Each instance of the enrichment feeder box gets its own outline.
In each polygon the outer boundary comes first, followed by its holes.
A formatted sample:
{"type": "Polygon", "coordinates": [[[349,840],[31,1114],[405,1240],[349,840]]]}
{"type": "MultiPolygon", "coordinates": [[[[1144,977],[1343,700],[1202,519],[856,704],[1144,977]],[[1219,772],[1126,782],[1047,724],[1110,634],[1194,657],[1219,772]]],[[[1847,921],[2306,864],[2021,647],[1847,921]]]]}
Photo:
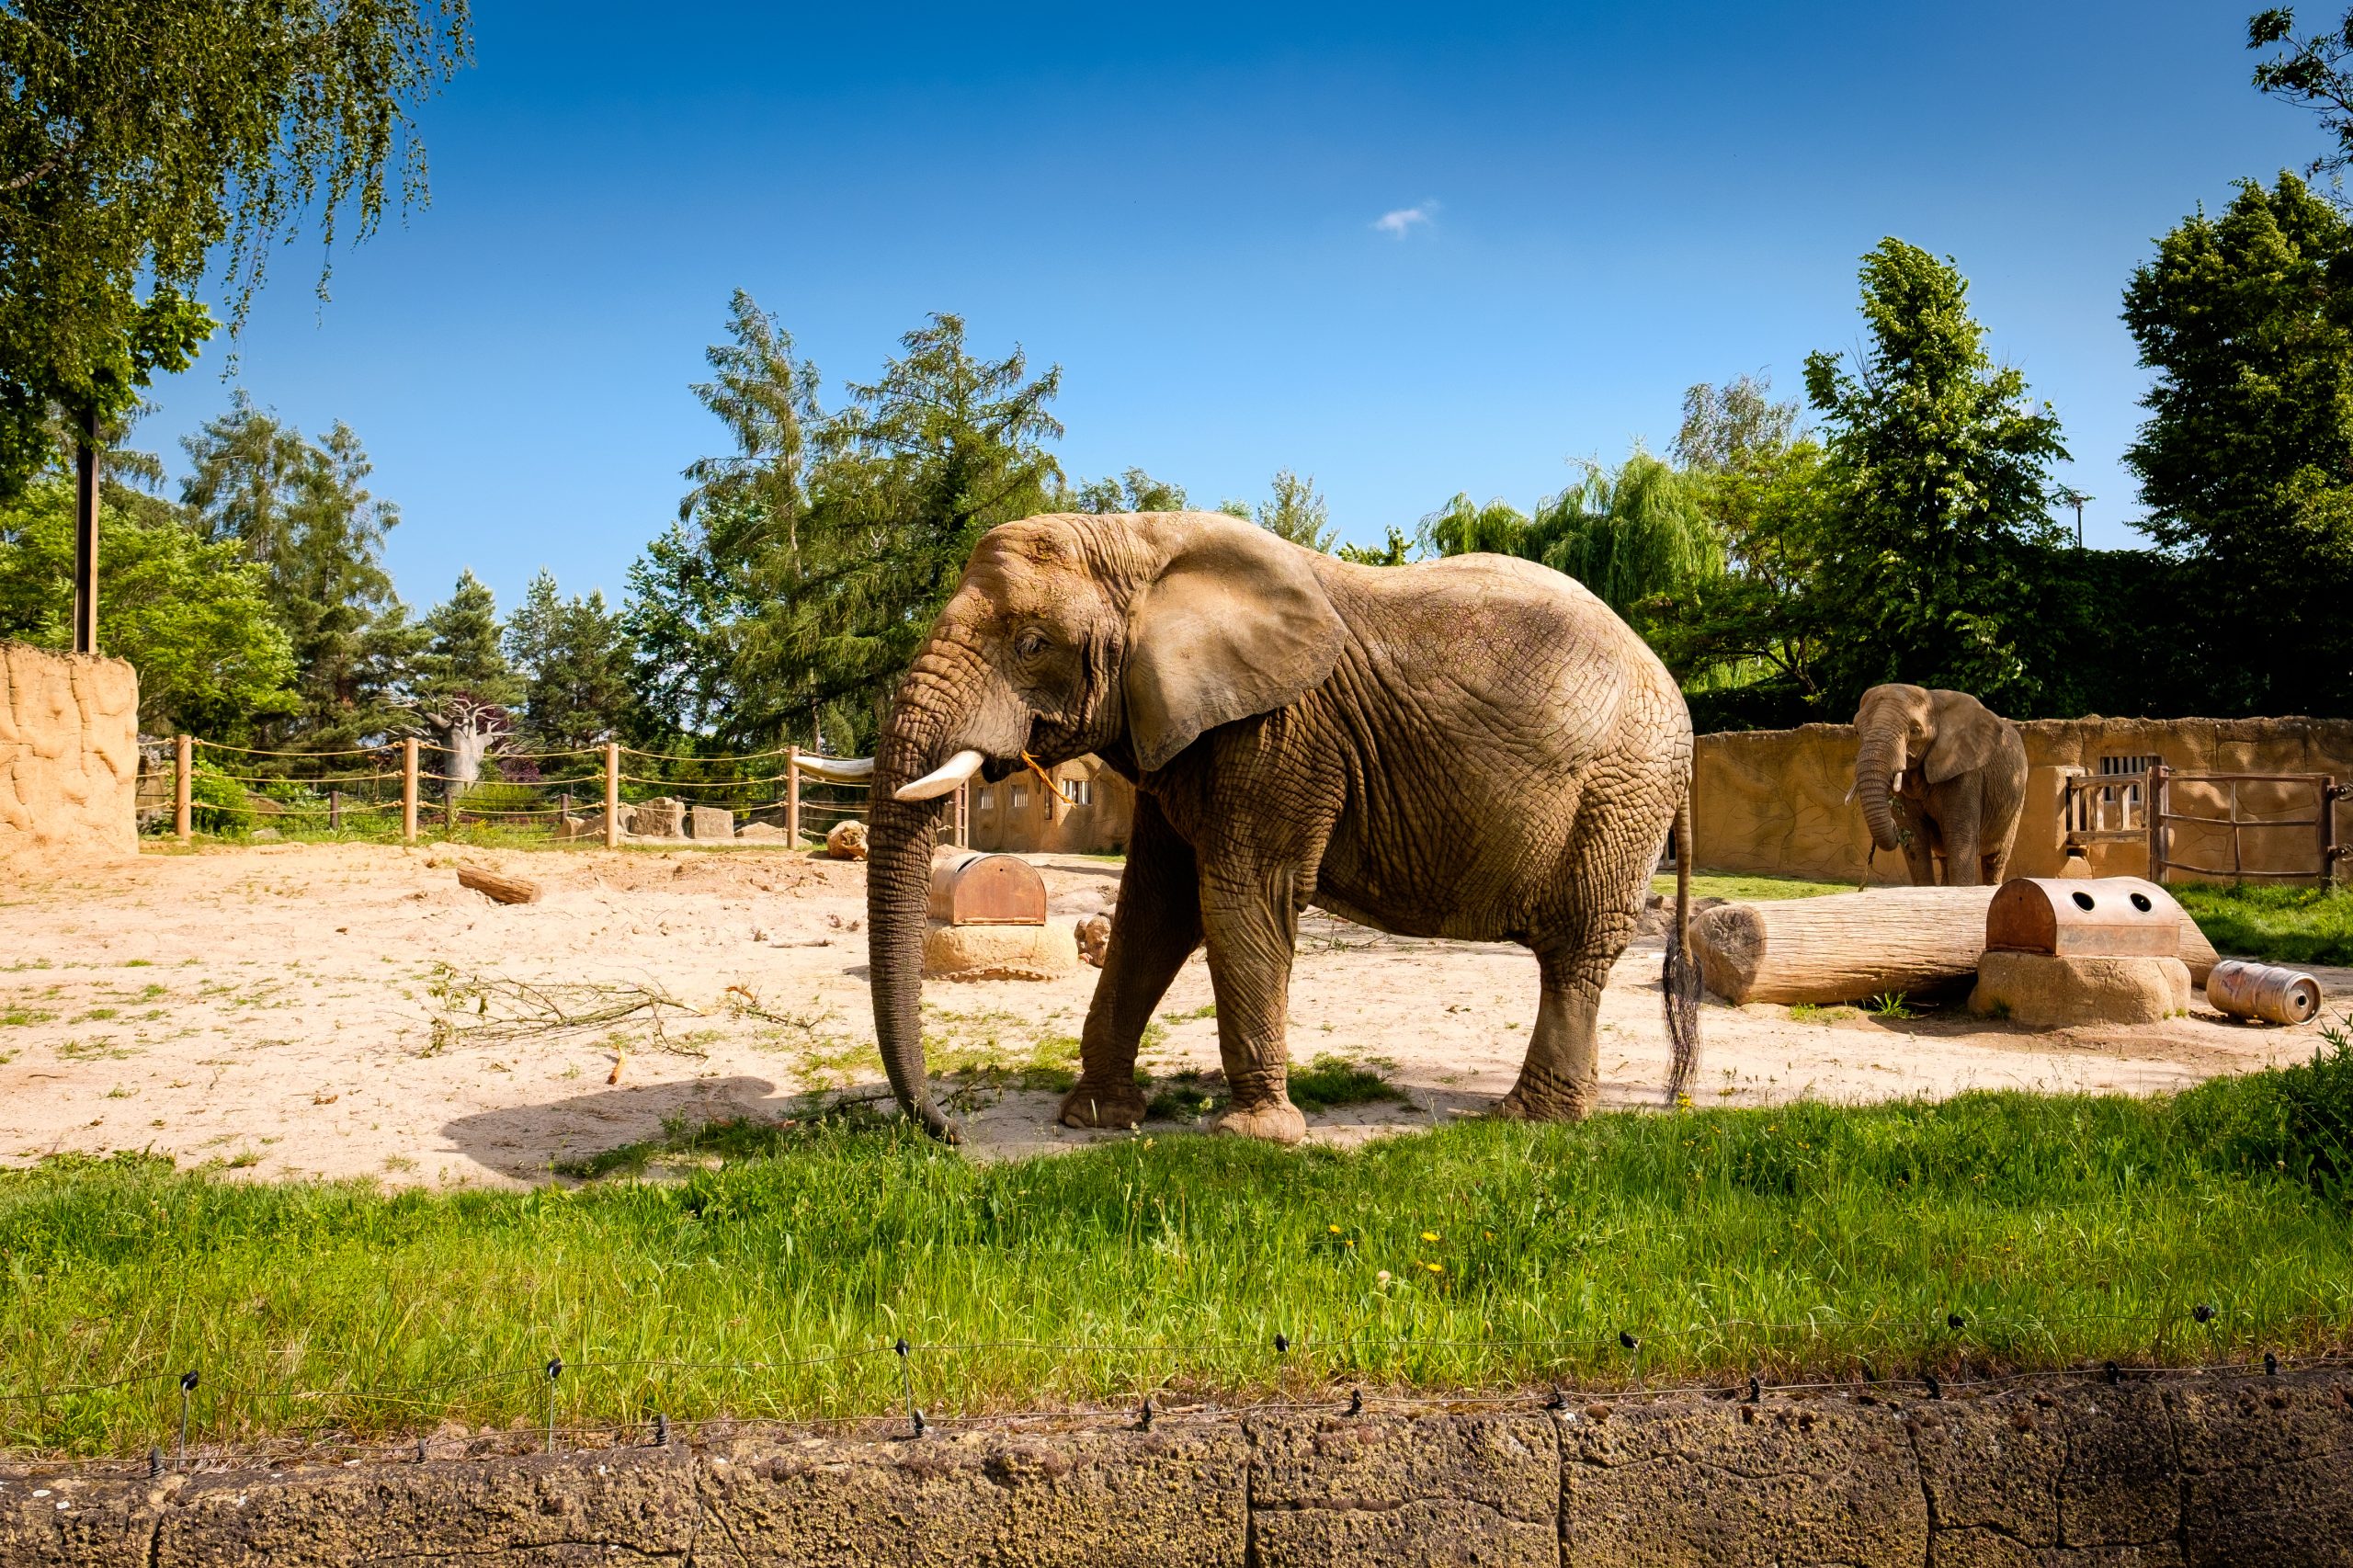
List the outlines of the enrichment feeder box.
{"type": "Polygon", "coordinates": [[[1045,887],[1038,870],[1017,856],[948,849],[935,856],[931,872],[929,912],[931,918],[952,926],[1038,926],[1045,923],[1047,909],[1045,887]]]}
{"type": "Polygon", "coordinates": [[[1046,980],[1072,971],[1078,962],[1077,940],[1068,925],[1048,925],[1045,886],[1037,869],[1017,856],[942,848],[933,860],[929,901],[930,922],[924,943],[924,971],[927,978],[951,980],[1011,979],[1046,980]]]}
{"type": "Polygon", "coordinates": [[[2005,882],[1995,895],[1986,915],[1986,949],[2065,957],[2180,957],[2183,912],[2165,889],[2139,878],[2115,877],[2103,879],[2017,878],[2005,882]]]}
{"type": "Polygon", "coordinates": [[[2030,1027],[2150,1023],[2188,1011],[2192,993],[2192,974],[2183,960],[2185,915],[2163,888],[2141,879],[2018,879],[2003,883],[1987,908],[1984,951],[1970,1004],[1972,1011],[1999,1015],[2030,1027]]]}

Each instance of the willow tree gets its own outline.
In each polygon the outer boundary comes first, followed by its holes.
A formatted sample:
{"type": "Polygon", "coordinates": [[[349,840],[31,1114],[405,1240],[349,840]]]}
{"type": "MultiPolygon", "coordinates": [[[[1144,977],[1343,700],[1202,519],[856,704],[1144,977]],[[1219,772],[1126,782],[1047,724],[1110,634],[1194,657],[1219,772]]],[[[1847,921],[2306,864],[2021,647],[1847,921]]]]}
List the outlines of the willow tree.
{"type": "Polygon", "coordinates": [[[153,375],[186,368],[214,324],[194,293],[221,262],[232,327],[242,324],[272,251],[316,219],[329,256],[338,237],[366,238],[391,208],[425,199],[426,164],[408,113],[469,58],[468,0],[273,0],[269,5],[225,5],[217,0],[11,0],[0,19],[0,499],[17,493],[74,446],[82,476],[75,643],[95,645],[97,456],[105,426],[130,408],[153,375]]]}

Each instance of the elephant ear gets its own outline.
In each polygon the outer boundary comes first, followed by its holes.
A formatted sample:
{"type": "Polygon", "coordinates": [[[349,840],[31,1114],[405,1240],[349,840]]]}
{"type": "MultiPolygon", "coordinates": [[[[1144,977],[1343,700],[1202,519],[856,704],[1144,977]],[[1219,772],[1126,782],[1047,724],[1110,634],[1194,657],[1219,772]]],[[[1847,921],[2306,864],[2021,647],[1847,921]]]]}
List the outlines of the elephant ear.
{"type": "Polygon", "coordinates": [[[1992,763],[1999,747],[2006,724],[1976,699],[1966,693],[1941,691],[1932,695],[1936,708],[1937,739],[1923,761],[1923,774],[1929,783],[1943,783],[1965,772],[1982,769],[1992,763]]]}
{"type": "Polygon", "coordinates": [[[1343,644],[1343,628],[1304,551],[1252,524],[1199,514],[1182,521],[1162,571],[1136,597],[1130,610],[1123,693],[1131,745],[1140,768],[1159,769],[1208,729],[1287,706],[1329,676],[1343,644]]]}

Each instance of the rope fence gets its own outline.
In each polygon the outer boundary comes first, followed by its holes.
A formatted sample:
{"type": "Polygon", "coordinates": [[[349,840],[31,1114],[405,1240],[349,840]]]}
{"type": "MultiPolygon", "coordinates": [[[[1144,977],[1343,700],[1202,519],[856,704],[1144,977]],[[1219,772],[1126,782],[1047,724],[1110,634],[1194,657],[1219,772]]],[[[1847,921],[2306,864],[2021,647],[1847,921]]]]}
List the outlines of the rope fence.
{"type": "MultiPolygon", "coordinates": [[[[631,1433],[749,1419],[790,1419],[813,1425],[885,1422],[900,1436],[1047,1416],[1149,1428],[1158,1417],[1233,1418],[1285,1411],[1355,1415],[1372,1410],[1486,1408],[1562,1412],[1591,1397],[1704,1395],[1756,1403],[1768,1395],[1845,1391],[1927,1401],[2029,1384],[2107,1382],[2220,1374],[2277,1378],[2282,1371],[2353,1366],[2353,1355],[2333,1349],[2297,1356],[2247,1343],[2237,1359],[2213,1356],[2230,1347],[2227,1314],[2205,1303],[2186,1312],[2185,1338],[2203,1340],[2201,1356],[2127,1365],[2119,1361],[1999,1369],[2004,1346],[2080,1320],[1968,1318],[1957,1312],[1921,1323],[1831,1318],[1773,1325],[1745,1320],[1552,1339],[1441,1340],[1356,1332],[1326,1342],[1277,1332],[1261,1339],[1119,1345],[1023,1340],[924,1343],[904,1337],[794,1358],[727,1360],[551,1355],[545,1361],[411,1383],[347,1388],[239,1385],[216,1380],[201,1362],[98,1381],[0,1392],[12,1427],[29,1431],[52,1416],[66,1424],[74,1401],[151,1384],[156,1392],[151,1468],[160,1471],[165,1437],[173,1439],[176,1467],[186,1467],[191,1430],[260,1431],[256,1407],[405,1408],[425,1424],[453,1414],[447,1396],[501,1383],[540,1384],[541,1394],[508,1404],[510,1421],[527,1416],[551,1454],[564,1437],[627,1439],[631,1433]],[[938,1404],[952,1396],[960,1358],[1008,1352],[1100,1362],[1167,1362],[1158,1376],[1130,1376],[1082,1405],[942,1414],[938,1404]],[[1851,1350],[1807,1364],[1849,1363],[1847,1375],[1773,1377],[1765,1369],[1664,1381],[1643,1377],[1644,1351],[1873,1329],[1911,1336],[1885,1352],[1910,1359],[1908,1368],[1884,1371],[1851,1350]],[[810,1414],[788,1400],[773,1408],[795,1414],[747,1416],[738,1410],[678,1419],[661,1408],[660,1373],[693,1372],[775,1382],[825,1369],[820,1392],[847,1392],[831,1372],[870,1364],[858,1409],[810,1414]],[[1523,1360],[1506,1384],[1428,1391],[1364,1386],[1381,1375],[1380,1353],[1411,1348],[1552,1351],[1523,1360]],[[1203,1374],[1231,1373],[1237,1403],[1201,1392],[1203,1374]],[[615,1412],[601,1419],[581,1408],[585,1400],[615,1412]],[[603,1385],[601,1400],[582,1392],[591,1380],[603,1385]]],[[[351,1422],[330,1418],[267,1430],[350,1438],[351,1422]]],[[[2155,1324],[2146,1314],[2112,1314],[2080,1322],[2142,1324],[2160,1347],[2177,1324],[2155,1324]]]]}
{"type": "MultiPolygon", "coordinates": [[[[412,737],[371,746],[292,751],[246,747],[185,735],[174,738],[168,821],[178,842],[191,844],[198,833],[236,837],[266,826],[278,836],[392,836],[411,845],[422,837],[505,832],[590,847],[648,842],[762,842],[798,849],[844,822],[867,819],[871,759],[824,756],[791,746],[751,753],[701,756],[646,751],[616,744],[535,751],[494,745],[474,755],[471,772],[457,749],[412,737]],[[769,829],[737,838],[741,827],[769,829]]],[[[949,841],[969,844],[969,790],[956,795],[949,841]]],[[[145,816],[159,828],[166,816],[159,803],[145,816]]]]}

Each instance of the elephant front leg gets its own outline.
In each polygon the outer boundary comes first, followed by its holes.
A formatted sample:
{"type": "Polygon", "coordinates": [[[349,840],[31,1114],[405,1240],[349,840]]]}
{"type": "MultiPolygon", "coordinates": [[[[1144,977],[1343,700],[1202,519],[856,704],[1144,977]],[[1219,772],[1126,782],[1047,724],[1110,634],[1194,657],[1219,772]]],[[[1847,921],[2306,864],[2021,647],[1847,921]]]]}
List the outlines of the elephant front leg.
{"type": "Polygon", "coordinates": [[[1288,993],[1299,916],[1292,874],[1279,872],[1233,879],[1203,876],[1201,910],[1217,1008],[1222,1061],[1232,1099],[1212,1131],[1292,1144],[1305,1136],[1305,1118],[1287,1096],[1287,1026],[1288,993]]]}
{"type": "Polygon", "coordinates": [[[1193,851],[1170,827],[1151,796],[1138,796],[1128,857],[1103,968],[1082,1034],[1080,1082],[1063,1099],[1060,1121],[1073,1127],[1131,1127],[1142,1120],[1147,1102],[1135,1081],[1136,1056],[1143,1031],[1172,982],[1202,937],[1199,887],[1193,851]]]}

